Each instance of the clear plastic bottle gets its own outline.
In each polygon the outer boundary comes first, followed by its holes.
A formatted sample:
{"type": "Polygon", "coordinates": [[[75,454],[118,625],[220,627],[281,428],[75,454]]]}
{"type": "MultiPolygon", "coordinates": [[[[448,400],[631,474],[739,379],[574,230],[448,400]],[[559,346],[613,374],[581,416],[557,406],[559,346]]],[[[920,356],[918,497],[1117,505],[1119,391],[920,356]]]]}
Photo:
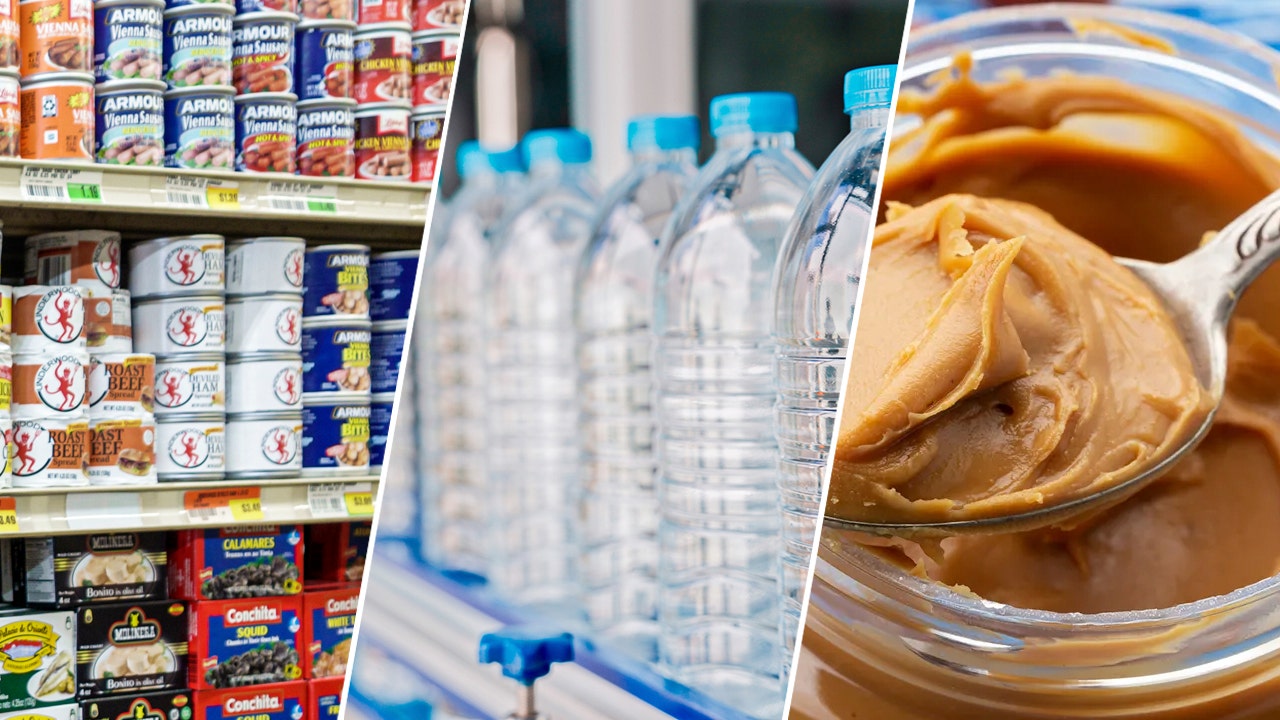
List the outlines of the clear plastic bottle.
{"type": "Polygon", "coordinates": [[[821,167],[797,211],[778,262],[775,289],[776,374],[778,389],[775,423],[780,456],[780,485],[783,549],[780,577],[783,609],[780,628],[785,676],[792,658],[826,473],[826,460],[832,442],[857,291],[864,264],[869,232],[876,218],[873,208],[895,77],[895,66],[878,66],[851,70],[844,81],[844,109],[851,117],[851,132],[821,167]]]}
{"type": "Polygon", "coordinates": [[[487,400],[489,477],[487,550],[491,551],[489,581],[504,601],[560,614],[579,614],[576,570],[579,467],[576,336],[573,313],[574,277],[591,232],[597,194],[589,170],[592,149],[588,137],[574,129],[531,131],[521,144],[529,171],[529,185],[495,230],[494,257],[488,279],[487,335],[488,354],[487,400]]]}
{"type": "Polygon", "coordinates": [[[433,222],[422,277],[413,342],[418,404],[422,556],[440,569],[484,576],[488,493],[486,489],[486,418],[482,401],[486,386],[484,374],[485,352],[484,311],[491,257],[490,232],[521,182],[523,163],[518,150],[488,151],[471,142],[461,145],[456,157],[463,184],[446,207],[436,206],[440,222],[433,222]]]}
{"type": "Polygon", "coordinates": [[[660,508],[660,660],[666,670],[679,680],[750,714],[776,713],[781,700],[777,655],[779,523],[776,444],[773,431],[773,272],[786,227],[812,175],[812,166],[793,148],[797,105],[788,93],[757,93],[718,97],[711,104],[711,128],[717,150],[690,187],[664,233],[655,283],[655,407],[660,508]]]}
{"type": "Polygon", "coordinates": [[[695,116],[642,116],[628,123],[627,142],[634,166],[605,196],[578,272],[575,295],[583,462],[583,481],[580,578],[584,608],[595,634],[637,658],[656,661],[657,539],[658,518],[651,404],[652,292],[659,237],[681,195],[696,173],[700,128],[695,116]]]}

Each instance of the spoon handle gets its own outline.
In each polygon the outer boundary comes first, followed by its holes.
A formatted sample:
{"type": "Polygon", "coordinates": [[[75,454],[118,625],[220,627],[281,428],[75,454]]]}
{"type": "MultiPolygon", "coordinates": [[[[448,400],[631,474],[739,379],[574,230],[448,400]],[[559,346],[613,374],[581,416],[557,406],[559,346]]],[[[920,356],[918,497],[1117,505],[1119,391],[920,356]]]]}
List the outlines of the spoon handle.
{"type": "Polygon", "coordinates": [[[1229,295],[1224,299],[1229,307],[1233,307],[1240,294],[1268,267],[1280,256],[1280,191],[1277,191],[1247,210],[1217,234],[1210,242],[1178,261],[1178,265],[1187,262],[1188,269],[1199,268],[1201,275],[1206,271],[1215,275],[1221,290],[1229,295]]]}

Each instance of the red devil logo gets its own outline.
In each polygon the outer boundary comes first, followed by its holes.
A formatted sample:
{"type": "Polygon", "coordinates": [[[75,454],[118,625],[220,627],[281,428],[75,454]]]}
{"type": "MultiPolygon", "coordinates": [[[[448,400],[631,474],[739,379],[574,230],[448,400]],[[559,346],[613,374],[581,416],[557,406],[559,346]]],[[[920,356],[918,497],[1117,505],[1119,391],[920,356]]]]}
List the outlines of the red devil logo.
{"type": "Polygon", "coordinates": [[[53,375],[56,386],[45,385],[43,390],[52,395],[59,395],[62,399],[57,406],[58,411],[65,411],[72,410],[80,404],[81,398],[78,398],[72,387],[75,376],[75,368],[68,365],[59,359],[54,367],[53,375]]]}
{"type": "Polygon", "coordinates": [[[179,343],[185,346],[194,345],[198,338],[194,328],[197,317],[195,313],[189,310],[185,310],[180,312],[178,316],[179,328],[178,332],[182,335],[183,339],[179,343]]]}
{"type": "Polygon", "coordinates": [[[27,475],[35,470],[36,459],[33,454],[36,435],[32,432],[19,429],[13,436],[15,459],[18,460],[18,465],[15,469],[15,474],[22,475],[27,475]]]}
{"type": "Polygon", "coordinates": [[[183,377],[177,373],[173,372],[166,372],[161,378],[163,385],[159,395],[163,399],[162,404],[167,407],[174,407],[180,404],[183,398],[180,388],[183,377]]]}
{"type": "Polygon", "coordinates": [[[181,447],[177,454],[187,459],[178,461],[185,467],[194,467],[199,463],[200,459],[197,449],[198,439],[196,435],[188,433],[181,438],[181,447]]]}

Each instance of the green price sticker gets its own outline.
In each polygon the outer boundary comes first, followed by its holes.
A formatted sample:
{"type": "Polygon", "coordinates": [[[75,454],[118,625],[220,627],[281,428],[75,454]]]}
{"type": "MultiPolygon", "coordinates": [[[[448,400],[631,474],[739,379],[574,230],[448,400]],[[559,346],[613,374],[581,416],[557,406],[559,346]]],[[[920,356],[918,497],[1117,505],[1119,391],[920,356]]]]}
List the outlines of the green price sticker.
{"type": "Polygon", "coordinates": [[[337,210],[336,201],[331,199],[315,199],[307,198],[308,210],[313,213],[320,213],[335,214],[337,210]]]}
{"type": "Polygon", "coordinates": [[[101,186],[97,184],[73,183],[68,183],[67,190],[69,199],[73,201],[86,202],[102,202],[101,186]]]}

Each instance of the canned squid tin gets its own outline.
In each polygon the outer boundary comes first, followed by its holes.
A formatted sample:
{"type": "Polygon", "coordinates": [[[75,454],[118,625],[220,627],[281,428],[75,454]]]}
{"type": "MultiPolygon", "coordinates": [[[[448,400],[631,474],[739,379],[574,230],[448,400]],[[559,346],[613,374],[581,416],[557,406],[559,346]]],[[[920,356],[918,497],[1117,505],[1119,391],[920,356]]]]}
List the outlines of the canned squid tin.
{"type": "Polygon", "coordinates": [[[352,177],[355,171],[355,114],[356,102],[352,100],[317,100],[298,103],[297,161],[300,174],[315,177],[352,177]]]}
{"type": "Polygon", "coordinates": [[[226,365],[221,355],[209,354],[159,359],[156,363],[154,388],[155,412],[158,416],[221,413],[226,410],[226,365]]]}
{"type": "Polygon", "coordinates": [[[68,72],[91,73],[93,69],[92,58],[94,42],[93,13],[93,0],[19,0],[21,58],[20,67],[22,76],[26,78],[39,74],[68,72]]]}
{"type": "MultiPolygon", "coordinates": [[[[20,86],[17,72],[9,69],[2,69],[0,73],[0,157],[18,157],[22,120],[19,97],[20,93],[20,86]]],[[[4,40],[0,35],[0,41],[4,40]]]]}
{"type": "Polygon", "coordinates": [[[56,285],[78,284],[83,281],[95,281],[111,288],[120,288],[121,272],[121,241],[119,232],[96,230],[45,233],[28,237],[25,242],[25,266],[24,278],[27,284],[56,285]]]}
{"type": "Polygon", "coordinates": [[[411,92],[411,73],[413,48],[411,35],[407,26],[399,25],[373,26],[361,25],[354,38],[354,82],[352,95],[361,105],[385,103],[403,106],[409,106],[411,92]]]}
{"type": "Polygon", "coordinates": [[[380,105],[359,108],[355,114],[356,126],[355,157],[357,178],[364,179],[392,181],[409,181],[411,174],[409,123],[410,111],[402,107],[380,105]]]}
{"type": "Polygon", "coordinates": [[[392,320],[409,320],[414,286],[418,273],[419,250],[403,250],[372,255],[369,269],[370,297],[370,317],[375,323],[392,320]]]}
{"type": "Polygon", "coordinates": [[[15,487],[28,488],[75,487],[88,485],[88,422],[82,417],[78,419],[55,418],[15,420],[13,425],[12,448],[13,458],[12,462],[13,482],[15,487]]]}
{"type": "Polygon", "coordinates": [[[411,7],[413,28],[414,32],[445,30],[457,32],[460,28],[465,15],[466,4],[465,0],[414,0],[411,7]]]}
{"type": "Polygon", "coordinates": [[[235,98],[237,151],[235,170],[249,172],[280,172],[292,174],[295,170],[297,124],[296,119],[295,96],[289,93],[274,92],[242,95],[235,98]]]}
{"type": "Polygon", "coordinates": [[[208,354],[214,352],[223,352],[225,336],[225,309],[222,297],[204,297],[176,298],[139,302],[134,306],[136,347],[141,351],[159,356],[208,354]]]}
{"type": "Polygon", "coordinates": [[[225,241],[221,235],[202,234],[189,236],[158,238],[135,245],[129,251],[131,271],[130,291],[136,300],[183,295],[223,294],[225,285],[224,269],[225,241]]]}
{"type": "Polygon", "coordinates": [[[384,393],[395,393],[399,378],[405,347],[405,338],[408,326],[408,320],[397,320],[374,323],[371,338],[371,392],[375,394],[384,393]]]}
{"type": "Polygon", "coordinates": [[[233,28],[233,47],[232,70],[233,84],[240,95],[265,92],[280,93],[288,92],[293,88],[294,60],[294,32],[298,19],[296,15],[282,12],[258,12],[235,17],[233,28]]]}
{"type": "Polygon", "coordinates": [[[155,459],[156,421],[149,415],[130,418],[95,418],[91,420],[89,431],[89,463],[88,472],[90,484],[107,486],[152,484],[158,482],[155,459]]]}
{"type": "Polygon", "coordinates": [[[296,411],[291,413],[256,413],[245,415],[230,415],[227,420],[227,441],[230,451],[227,456],[226,472],[229,479],[252,479],[296,476],[302,468],[302,457],[301,448],[303,427],[301,413],[296,411]]]}
{"type": "Polygon", "coordinates": [[[227,87],[173,89],[166,93],[165,132],[165,166],[194,169],[229,169],[234,165],[235,145],[235,118],[234,89],[227,87]]]}
{"type": "Polygon", "coordinates": [[[302,414],[303,429],[302,452],[302,475],[306,477],[351,474],[358,475],[368,473],[370,465],[369,444],[371,433],[370,425],[371,407],[368,395],[362,397],[352,396],[305,402],[302,414]]]}
{"type": "Polygon", "coordinates": [[[449,102],[460,41],[456,33],[415,33],[412,40],[412,103],[415,110],[428,108],[446,111],[449,102]]]}
{"type": "Polygon", "coordinates": [[[126,353],[93,354],[89,365],[88,388],[89,411],[92,417],[138,417],[153,413],[155,409],[156,359],[154,355],[126,353]]]}
{"type": "Polygon", "coordinates": [[[69,350],[84,351],[87,346],[83,331],[85,323],[83,289],[68,285],[55,286],[32,285],[14,289],[13,350],[18,353],[63,353],[69,350]]]}
{"type": "Polygon", "coordinates": [[[163,31],[164,0],[97,0],[94,4],[94,52],[93,56],[97,82],[101,84],[124,80],[145,80],[160,81],[162,77],[163,31]]]}
{"type": "Polygon", "coordinates": [[[355,23],[341,20],[305,20],[298,26],[296,35],[295,78],[294,92],[300,101],[323,99],[346,99],[351,97],[354,68],[354,41],[355,23]]]}
{"type": "Polygon", "coordinates": [[[308,248],[305,253],[304,288],[304,317],[308,319],[332,317],[368,319],[369,315],[369,273],[370,250],[368,246],[353,244],[337,244],[308,248]]]}
{"type": "Polygon", "coordinates": [[[227,369],[227,410],[229,414],[245,414],[264,411],[274,412],[299,410],[302,403],[303,365],[300,356],[294,352],[251,357],[229,362],[227,369]]]}
{"type": "Polygon", "coordinates": [[[39,354],[15,356],[13,365],[12,416],[19,419],[34,418],[74,418],[83,417],[87,394],[87,379],[89,367],[89,357],[87,353],[67,353],[58,355],[39,354]]]}
{"type": "Polygon", "coordinates": [[[279,352],[298,352],[301,340],[302,310],[302,298],[296,294],[278,294],[248,296],[229,300],[226,305],[227,321],[226,331],[227,335],[226,352],[231,356],[279,352]]]}
{"type": "Polygon", "coordinates": [[[321,324],[304,327],[302,335],[303,395],[343,393],[369,393],[371,385],[370,369],[371,361],[371,329],[368,321],[333,320],[321,324]]]}
{"type": "Polygon", "coordinates": [[[95,284],[91,286],[82,281],[80,285],[85,292],[85,335],[88,348],[94,353],[132,352],[132,329],[131,297],[128,291],[103,288],[95,284]]]}
{"type": "Polygon", "coordinates": [[[380,467],[385,463],[386,447],[390,438],[392,414],[394,402],[394,392],[372,395],[371,403],[369,455],[371,467],[380,467]]]}
{"type": "Polygon", "coordinates": [[[167,416],[158,418],[156,425],[156,465],[160,481],[219,480],[223,478],[225,467],[225,422],[221,414],[202,414],[187,416],[167,416]]]}
{"type": "Polygon", "coordinates": [[[164,77],[170,88],[226,86],[231,85],[233,15],[235,10],[227,4],[201,2],[167,10],[164,15],[164,77]]]}
{"type": "Polygon", "coordinates": [[[445,117],[444,113],[425,113],[423,114],[414,114],[411,119],[411,150],[412,170],[411,179],[418,183],[433,183],[439,171],[440,151],[444,129],[445,117]]]}
{"type": "Polygon", "coordinates": [[[95,119],[94,88],[92,74],[78,72],[50,74],[24,81],[20,91],[20,101],[22,124],[20,135],[20,156],[29,160],[80,160],[90,162],[94,160],[95,119]]]}
{"type": "Polygon", "coordinates": [[[303,287],[305,240],[295,237],[259,237],[239,240],[229,243],[226,250],[226,292],[229,297],[259,294],[284,293],[300,293],[303,287]]]}
{"type": "Polygon", "coordinates": [[[409,26],[411,14],[409,5],[412,0],[359,0],[357,21],[363,26],[392,23],[409,26]]]}
{"type": "Polygon", "coordinates": [[[159,81],[123,82],[98,90],[96,99],[97,107],[96,142],[98,163],[158,167],[164,165],[164,84],[159,81]]]}

